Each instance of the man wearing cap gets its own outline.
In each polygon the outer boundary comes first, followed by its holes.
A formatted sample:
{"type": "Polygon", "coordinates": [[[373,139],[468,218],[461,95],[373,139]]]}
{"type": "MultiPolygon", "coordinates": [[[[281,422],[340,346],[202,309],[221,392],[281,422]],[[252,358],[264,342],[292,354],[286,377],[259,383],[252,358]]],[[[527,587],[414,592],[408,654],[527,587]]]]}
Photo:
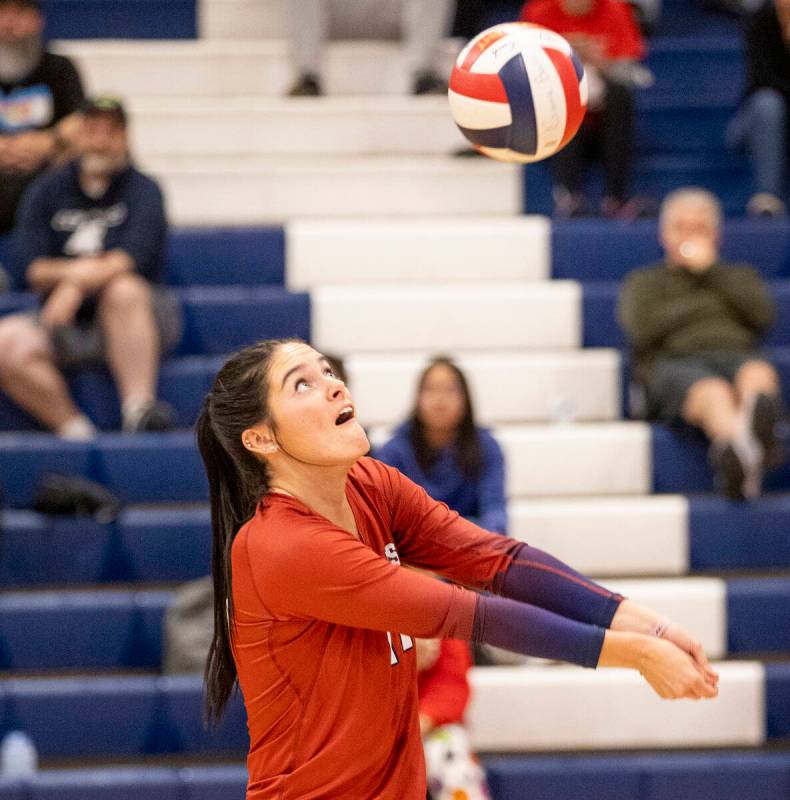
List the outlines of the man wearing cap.
{"type": "Polygon", "coordinates": [[[68,144],[61,135],[64,121],[78,109],[84,98],[83,89],[77,70],[68,58],[45,51],[42,40],[44,20],[38,3],[33,0],[0,0],[0,234],[12,229],[16,208],[24,189],[41,170],[50,164],[61,148],[68,144]]]}
{"type": "Polygon", "coordinates": [[[28,286],[43,296],[40,315],[14,315],[0,320],[0,387],[20,406],[64,439],[89,439],[96,433],[90,420],[75,405],[61,371],[106,362],[115,380],[121,401],[123,429],[127,432],[165,430],[173,425],[173,410],[155,396],[160,354],[175,345],[180,336],[180,317],[177,302],[156,285],[162,267],[167,227],[161,192],[156,182],[136,169],[130,162],[126,111],[117,99],[102,96],[87,101],[80,112],[80,158],[45,174],[31,184],[20,203],[17,227],[18,246],[28,286]]]}

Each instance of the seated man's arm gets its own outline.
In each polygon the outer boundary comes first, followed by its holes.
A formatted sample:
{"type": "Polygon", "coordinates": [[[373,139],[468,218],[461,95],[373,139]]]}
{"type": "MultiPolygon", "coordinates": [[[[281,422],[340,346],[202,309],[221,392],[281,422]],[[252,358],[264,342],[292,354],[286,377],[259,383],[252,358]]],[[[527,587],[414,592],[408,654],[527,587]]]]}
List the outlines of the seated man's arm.
{"type": "Polygon", "coordinates": [[[741,321],[756,332],[761,333],[767,330],[775,319],[775,305],[767,286],[755,269],[744,267],[736,267],[718,264],[708,270],[706,276],[709,284],[722,298],[741,321]]]}

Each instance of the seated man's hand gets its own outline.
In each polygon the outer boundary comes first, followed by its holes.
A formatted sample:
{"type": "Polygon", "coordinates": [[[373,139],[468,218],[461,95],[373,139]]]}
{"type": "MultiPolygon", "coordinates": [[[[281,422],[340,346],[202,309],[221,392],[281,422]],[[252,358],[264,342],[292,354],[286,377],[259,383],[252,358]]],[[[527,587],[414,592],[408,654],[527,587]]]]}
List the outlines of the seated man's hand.
{"type": "Polygon", "coordinates": [[[9,137],[5,158],[6,168],[23,173],[34,172],[46,164],[49,160],[54,150],[54,135],[48,131],[30,131],[9,137]]]}
{"type": "Polygon", "coordinates": [[[701,236],[688,239],[680,243],[676,260],[678,265],[691,272],[697,273],[706,271],[716,260],[718,255],[716,243],[707,237],[701,236]]]}
{"type": "Polygon", "coordinates": [[[73,322],[77,311],[85,298],[83,290],[74,282],[70,280],[64,280],[56,286],[49,296],[41,311],[40,318],[43,325],[50,329],[69,324],[73,322]]]}

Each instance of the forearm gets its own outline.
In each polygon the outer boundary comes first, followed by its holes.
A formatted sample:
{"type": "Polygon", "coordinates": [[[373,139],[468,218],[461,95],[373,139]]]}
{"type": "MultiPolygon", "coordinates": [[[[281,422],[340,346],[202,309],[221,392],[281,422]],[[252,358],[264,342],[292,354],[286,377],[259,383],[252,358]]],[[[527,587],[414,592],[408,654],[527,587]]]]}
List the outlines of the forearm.
{"type": "Polygon", "coordinates": [[[101,278],[96,288],[98,290],[104,287],[120,274],[133,271],[135,268],[135,262],[124,250],[117,249],[108,252],[100,256],[98,260],[101,264],[101,278]]]}
{"type": "Polygon", "coordinates": [[[623,599],[621,595],[611,592],[582,575],[558,559],[536,548],[523,544],[515,554],[509,568],[495,580],[494,590],[498,594],[551,611],[571,619],[605,628],[609,626],[623,599]]]}
{"type": "Polygon", "coordinates": [[[77,259],[63,258],[38,258],[31,263],[27,270],[26,277],[28,283],[33,290],[42,292],[52,289],[68,277],[77,262],[77,259]]]}
{"type": "Polygon", "coordinates": [[[726,266],[717,265],[711,268],[706,277],[711,288],[717,292],[731,310],[744,322],[750,327],[758,331],[766,330],[773,321],[775,314],[774,304],[765,286],[759,279],[747,280],[726,266]]]}
{"type": "Polygon", "coordinates": [[[637,633],[620,632],[609,630],[604,635],[597,666],[602,667],[614,667],[635,669],[641,671],[642,666],[650,645],[650,637],[637,633]]]}
{"type": "Polygon", "coordinates": [[[611,630],[618,632],[642,634],[653,636],[660,635],[662,627],[668,623],[662,616],[648,608],[639,605],[629,599],[623,599],[613,617],[610,626],[611,630]]]}

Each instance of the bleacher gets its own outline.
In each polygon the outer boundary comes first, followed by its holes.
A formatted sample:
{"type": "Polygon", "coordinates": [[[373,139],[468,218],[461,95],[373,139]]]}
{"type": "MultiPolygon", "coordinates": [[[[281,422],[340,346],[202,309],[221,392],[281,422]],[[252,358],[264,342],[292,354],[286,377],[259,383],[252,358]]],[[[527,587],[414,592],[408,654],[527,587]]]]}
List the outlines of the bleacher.
{"type": "MultiPolygon", "coordinates": [[[[119,407],[108,373],[97,369],[69,378],[77,399],[103,431],[94,443],[62,443],[0,397],[0,472],[5,504],[0,552],[0,731],[25,729],[35,741],[43,767],[32,779],[0,779],[0,800],[216,800],[244,796],[247,739],[242,705],[236,697],[219,732],[208,734],[201,722],[201,676],[161,676],[163,614],[178,583],[208,573],[210,536],[206,486],[190,425],[225,353],[262,337],[296,335],[345,358],[360,417],[378,439],[405,415],[424,355],[437,350],[454,352],[469,375],[482,423],[492,426],[506,453],[511,533],[560,557],[689,627],[719,664],[722,694],[715,703],[661,702],[634,674],[542,664],[475,668],[469,721],[474,744],[483,754],[495,800],[777,800],[790,789],[790,466],[768,475],[766,496],[740,505],[715,496],[702,438],[627,418],[628,357],[613,313],[619,282],[628,270],[659,259],[655,222],[550,221],[547,171],[450,156],[462,143],[442,98],[409,97],[396,42],[337,42],[330,47],[326,99],[282,99],[289,77],[282,0],[204,0],[200,3],[147,0],[50,0],[45,4],[57,49],[76,58],[91,90],[111,89],[129,99],[137,160],[162,180],[174,226],[165,277],[183,302],[185,325],[182,343],[161,369],[160,394],[176,407],[179,431],[130,437],[118,434],[119,407]],[[43,517],[28,510],[39,478],[47,471],[68,471],[102,482],[128,504],[113,524],[43,517]]],[[[741,46],[733,20],[701,11],[691,0],[666,0],[664,21],[649,49],[657,84],[640,95],[637,190],[657,196],[684,183],[714,188],[731,214],[741,214],[749,190],[745,162],[724,152],[722,129],[740,96],[741,46]]],[[[780,369],[790,401],[790,224],[733,219],[727,221],[724,253],[758,266],[778,297],[779,321],[766,346],[780,369]]],[[[16,273],[16,292],[0,296],[0,313],[36,307],[16,273]]],[[[14,269],[12,245],[0,240],[0,262],[14,269]]],[[[488,23],[503,19],[509,4],[499,3],[488,23]]],[[[447,40],[448,64],[461,43],[447,40]]]]}

